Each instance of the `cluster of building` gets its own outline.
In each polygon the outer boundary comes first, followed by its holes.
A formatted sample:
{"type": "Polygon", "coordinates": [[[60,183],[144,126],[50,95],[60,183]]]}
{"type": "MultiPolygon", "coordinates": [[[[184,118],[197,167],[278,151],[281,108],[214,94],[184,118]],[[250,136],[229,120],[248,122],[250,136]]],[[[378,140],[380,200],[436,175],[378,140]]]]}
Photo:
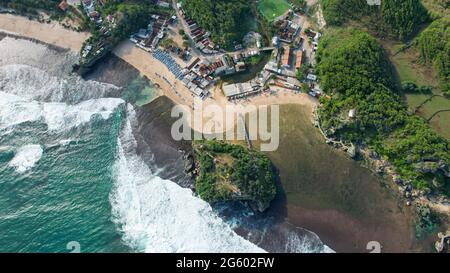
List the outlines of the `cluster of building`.
{"type": "Polygon", "coordinates": [[[104,0],[82,0],[81,2],[84,10],[90,20],[95,22],[99,25],[103,22],[102,18],[100,14],[96,9],[96,5],[104,6],[104,0]]]}
{"type": "Polygon", "coordinates": [[[301,82],[295,78],[293,77],[288,77],[280,75],[276,75],[273,80],[273,82],[269,82],[269,84],[272,84],[281,87],[297,91],[300,90],[301,82]]]}
{"type": "Polygon", "coordinates": [[[209,95],[207,88],[209,86],[214,82],[214,78],[209,74],[211,73],[206,73],[206,64],[202,63],[200,58],[196,57],[185,69],[185,73],[184,77],[182,81],[185,86],[195,95],[203,99],[209,95]]]}
{"type": "Polygon", "coordinates": [[[271,73],[275,77],[268,83],[277,86],[294,90],[299,90],[306,85],[308,86],[308,92],[311,96],[318,97],[322,94],[317,81],[317,76],[312,73],[308,73],[302,82],[297,79],[297,71],[302,68],[305,57],[304,40],[308,39],[312,41],[312,52],[316,52],[321,33],[307,29],[300,31],[302,28],[288,19],[289,15],[285,16],[287,17],[281,19],[277,24],[279,31],[278,35],[273,38],[272,43],[276,48],[276,59],[267,63],[265,67],[265,70],[271,73]]]}
{"type": "Polygon", "coordinates": [[[235,72],[234,64],[232,60],[229,56],[224,55],[222,56],[217,58],[216,60],[212,61],[205,59],[202,61],[199,67],[200,74],[205,75],[215,76],[226,75],[231,74],[235,72]]]}
{"type": "Polygon", "coordinates": [[[285,46],[284,48],[284,52],[281,58],[281,65],[286,68],[293,68],[297,70],[297,69],[301,68],[301,66],[303,62],[303,50],[301,49],[294,50],[289,47],[290,46],[285,46]]]}
{"type": "Polygon", "coordinates": [[[309,88],[310,88],[309,95],[318,98],[322,95],[322,93],[317,83],[317,77],[315,74],[309,73],[306,77],[305,83],[308,84],[309,88]]]}
{"type": "Polygon", "coordinates": [[[223,85],[223,91],[226,97],[230,100],[238,99],[241,98],[249,96],[261,92],[261,90],[262,86],[256,80],[253,80],[242,83],[231,84],[223,85]]]}
{"type": "Polygon", "coordinates": [[[321,33],[313,31],[309,29],[308,29],[303,32],[306,36],[312,40],[313,50],[315,52],[317,50],[320,37],[321,37],[321,33]]]}
{"type": "Polygon", "coordinates": [[[188,26],[190,38],[195,42],[195,47],[201,51],[206,54],[213,54],[219,52],[219,47],[214,44],[210,37],[210,32],[206,31],[201,27],[193,20],[189,18],[182,8],[180,3],[177,3],[177,7],[179,10],[181,15],[185,21],[188,26]]]}
{"type": "Polygon", "coordinates": [[[196,95],[201,97],[205,97],[210,93],[205,89],[209,86],[214,82],[216,77],[222,75],[228,75],[236,72],[235,65],[232,58],[227,55],[223,55],[214,60],[215,61],[210,61],[206,59],[202,60],[198,57],[191,62],[185,69],[186,73],[183,83],[196,95]]]}
{"type": "Polygon", "coordinates": [[[150,17],[150,21],[146,29],[141,29],[135,34],[131,35],[130,40],[137,46],[149,52],[155,49],[162,38],[163,38],[165,30],[169,24],[169,20],[165,16],[158,14],[152,14],[150,17]]]}
{"type": "Polygon", "coordinates": [[[273,74],[267,71],[262,71],[259,76],[249,81],[242,83],[237,83],[227,84],[223,85],[223,91],[228,100],[233,100],[243,98],[248,96],[257,94],[263,91],[266,85],[269,81],[272,75],[273,74]]]}
{"type": "MultiPolygon", "coordinates": [[[[81,2],[85,12],[91,20],[96,22],[100,33],[105,37],[111,36],[111,30],[116,27],[116,21],[113,15],[107,15],[105,18],[105,22],[102,18],[100,13],[96,10],[96,6],[104,6],[104,0],[82,0],[81,2]]],[[[107,46],[107,43],[104,38],[97,43],[94,44],[88,43],[82,48],[81,53],[81,57],[85,60],[89,59],[93,59],[104,54],[107,46]]]]}
{"type": "MultiPolygon", "coordinates": [[[[216,77],[238,73],[246,70],[247,66],[244,59],[260,54],[259,51],[254,50],[252,51],[240,52],[233,55],[224,54],[219,56],[213,61],[206,59],[195,58],[185,69],[185,76],[183,82],[194,94],[205,98],[209,92],[205,89],[214,82],[216,77]]],[[[231,85],[228,89],[236,88],[237,91],[228,93],[233,95],[226,96],[230,99],[239,97],[243,94],[248,94],[258,92],[256,90],[261,88],[261,83],[257,79],[255,81],[243,86],[237,85],[233,87],[231,85]]]]}
{"type": "Polygon", "coordinates": [[[277,23],[279,28],[279,32],[278,34],[280,41],[290,44],[290,43],[294,42],[294,38],[295,38],[300,28],[300,26],[289,20],[285,19],[278,22],[277,23]]]}
{"type": "Polygon", "coordinates": [[[172,43],[164,47],[167,51],[172,53],[176,55],[181,59],[184,61],[189,61],[192,56],[189,50],[178,47],[176,44],[172,43]]]}

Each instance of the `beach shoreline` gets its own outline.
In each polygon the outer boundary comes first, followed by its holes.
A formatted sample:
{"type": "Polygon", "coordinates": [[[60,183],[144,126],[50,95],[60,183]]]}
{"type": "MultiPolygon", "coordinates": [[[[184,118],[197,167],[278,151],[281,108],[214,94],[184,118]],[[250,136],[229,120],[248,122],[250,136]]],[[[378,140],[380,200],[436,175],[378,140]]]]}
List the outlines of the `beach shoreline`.
{"type": "MultiPolygon", "coordinates": [[[[221,110],[226,110],[247,113],[246,106],[252,106],[259,107],[269,105],[294,104],[313,106],[317,105],[317,101],[305,93],[295,93],[291,90],[276,87],[277,91],[275,95],[271,95],[267,93],[262,93],[243,99],[238,102],[229,101],[222,92],[222,87],[220,82],[211,88],[211,96],[202,101],[193,95],[191,91],[178,80],[175,77],[168,69],[168,68],[147,52],[137,47],[129,41],[124,41],[112,51],[115,55],[133,66],[151,81],[157,84],[162,90],[164,95],[173,101],[176,105],[184,105],[191,115],[194,115],[194,110],[201,106],[204,109],[213,106],[219,106],[221,110]]],[[[227,130],[222,117],[203,117],[202,123],[192,123],[191,128],[204,134],[223,133],[227,130]],[[212,120],[216,125],[213,131],[208,131],[204,125],[212,120]]]]}
{"type": "Polygon", "coordinates": [[[90,35],[88,32],[77,32],[72,30],[66,29],[56,22],[46,23],[42,23],[31,20],[26,17],[9,14],[0,14],[0,29],[7,33],[30,38],[35,39],[48,44],[78,52],[81,48],[83,43],[90,35]]]}
{"type": "MultiPolygon", "coordinates": [[[[124,41],[113,50],[113,54],[132,66],[151,81],[157,84],[162,91],[164,96],[177,105],[186,105],[191,111],[194,102],[194,98],[191,92],[177,80],[173,76],[166,67],[147,52],[134,46],[130,41],[124,41]]],[[[48,45],[64,48],[77,52],[81,47],[88,34],[67,30],[55,23],[45,24],[28,20],[28,18],[6,14],[0,14],[0,31],[4,30],[5,32],[18,38],[23,37],[40,41],[48,45]]],[[[310,210],[311,213],[298,207],[287,204],[287,217],[293,217],[290,221],[294,225],[303,227],[317,233],[320,237],[324,236],[324,242],[332,248],[336,246],[337,250],[350,251],[357,251],[349,247],[350,242],[341,243],[352,237],[352,233],[356,227],[347,226],[348,230],[340,233],[350,237],[336,237],[337,232],[329,229],[326,224],[330,218],[323,216],[332,212],[310,210]]],[[[212,91],[212,97],[204,101],[204,106],[217,105],[223,109],[227,106],[236,107],[250,105],[259,106],[270,105],[294,104],[308,107],[312,109],[317,105],[317,101],[304,93],[296,94],[292,91],[279,88],[275,95],[264,93],[236,102],[229,102],[221,91],[221,86],[217,84],[212,91]]],[[[335,216],[343,223],[347,221],[340,216],[335,216]]],[[[361,244],[357,249],[361,251],[365,247],[361,244]]],[[[193,126],[193,130],[202,131],[201,129],[193,126]]],[[[308,118],[313,119],[312,110],[308,118]]],[[[163,136],[159,138],[155,138],[155,142],[161,140],[163,136]]],[[[180,162],[176,162],[177,167],[181,167],[180,162]]],[[[145,118],[145,113],[142,113],[142,118],[145,118]]],[[[174,155],[179,151],[173,150],[174,155]]],[[[205,119],[202,124],[209,121],[205,119]]],[[[169,174],[168,177],[174,174],[169,174]]]]}
{"type": "MultiPolygon", "coordinates": [[[[222,109],[227,108],[234,111],[242,111],[240,106],[244,106],[252,105],[258,107],[268,105],[294,104],[315,106],[318,102],[306,94],[302,93],[296,94],[291,90],[275,87],[277,94],[272,96],[266,93],[246,98],[238,103],[228,101],[224,95],[221,88],[221,84],[216,85],[211,88],[211,96],[203,101],[195,97],[188,88],[181,83],[168,69],[148,52],[136,47],[132,42],[125,40],[118,45],[111,53],[123,60],[135,68],[144,76],[161,88],[162,93],[177,105],[184,105],[186,109],[190,111],[191,117],[198,101],[201,101],[203,107],[214,106],[218,106],[222,109]]],[[[83,43],[90,35],[85,32],[78,32],[66,29],[57,23],[53,22],[48,24],[30,20],[26,17],[8,14],[0,14],[0,30],[10,35],[17,37],[31,38],[49,45],[71,50],[77,53],[81,48],[83,43]]],[[[226,130],[223,120],[218,119],[212,120],[218,125],[214,128],[214,132],[206,131],[203,125],[212,119],[209,117],[203,117],[203,122],[196,124],[191,124],[192,128],[197,131],[202,131],[206,134],[215,133],[222,133],[226,130]]]]}

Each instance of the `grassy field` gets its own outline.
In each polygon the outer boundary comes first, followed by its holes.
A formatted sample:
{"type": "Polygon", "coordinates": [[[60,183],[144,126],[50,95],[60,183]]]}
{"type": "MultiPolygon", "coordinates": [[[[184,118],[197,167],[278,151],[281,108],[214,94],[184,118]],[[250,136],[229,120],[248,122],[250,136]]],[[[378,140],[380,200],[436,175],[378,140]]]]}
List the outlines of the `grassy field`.
{"type": "MultiPolygon", "coordinates": [[[[435,113],[440,110],[450,110],[450,100],[446,98],[438,96],[435,96],[421,107],[418,112],[419,115],[427,119],[428,119],[435,113]]],[[[450,112],[441,112],[433,117],[433,118],[430,122],[430,126],[439,134],[444,137],[450,139],[450,112]]]]}
{"type": "Polygon", "coordinates": [[[405,94],[405,100],[408,107],[408,111],[410,112],[414,112],[417,107],[421,104],[427,99],[431,97],[430,96],[429,94],[405,94]]]}
{"type": "Polygon", "coordinates": [[[420,108],[420,112],[424,117],[428,119],[429,118],[436,112],[440,110],[446,110],[446,109],[450,110],[450,100],[447,99],[443,97],[437,96],[436,96],[426,103],[420,108]]]}
{"type": "Polygon", "coordinates": [[[384,43],[383,45],[389,53],[389,57],[391,61],[394,65],[396,72],[400,82],[407,81],[411,81],[415,83],[419,86],[427,85],[428,86],[432,86],[434,90],[439,90],[438,81],[438,76],[432,66],[428,66],[424,65],[419,62],[419,54],[418,50],[414,48],[410,48],[402,52],[397,53],[397,51],[404,45],[400,43],[384,43]]]}
{"type": "MultiPolygon", "coordinates": [[[[445,109],[450,109],[450,100],[439,96],[434,97],[418,109],[416,108],[420,105],[434,94],[437,95],[441,95],[441,91],[438,84],[438,77],[433,67],[421,64],[419,61],[419,53],[416,48],[410,48],[397,54],[398,50],[405,44],[384,40],[382,43],[388,54],[389,58],[394,66],[398,82],[410,81],[415,83],[419,86],[431,86],[433,89],[433,94],[423,94],[418,93],[414,94],[403,94],[409,111],[427,119],[437,111],[445,109]]],[[[430,122],[430,126],[438,133],[446,138],[450,139],[450,126],[448,126],[450,117],[450,113],[441,113],[435,116],[430,122]]]]}
{"type": "Polygon", "coordinates": [[[446,0],[422,0],[422,3],[426,8],[428,10],[433,14],[435,14],[441,16],[442,16],[449,13],[449,11],[446,7],[446,0]]]}
{"type": "Polygon", "coordinates": [[[450,125],[449,127],[450,121],[450,112],[441,112],[436,115],[430,122],[431,126],[441,135],[447,138],[448,139],[450,139],[450,125]]]}
{"type": "Polygon", "coordinates": [[[258,7],[260,11],[264,16],[267,20],[272,21],[276,18],[284,14],[290,7],[289,3],[285,0],[260,0],[258,4],[258,7]]]}

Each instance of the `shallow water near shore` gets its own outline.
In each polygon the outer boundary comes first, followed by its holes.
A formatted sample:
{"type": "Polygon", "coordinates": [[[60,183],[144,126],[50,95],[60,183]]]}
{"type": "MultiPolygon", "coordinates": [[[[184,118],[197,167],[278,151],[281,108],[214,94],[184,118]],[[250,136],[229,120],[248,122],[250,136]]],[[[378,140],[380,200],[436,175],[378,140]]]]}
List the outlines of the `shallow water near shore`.
{"type": "MultiPolygon", "coordinates": [[[[394,194],[395,190],[389,182],[374,174],[359,162],[348,158],[344,152],[337,150],[326,144],[320,132],[312,124],[312,111],[310,107],[290,104],[280,106],[280,144],[277,150],[267,153],[278,170],[285,200],[280,200],[285,208],[281,213],[285,213],[287,221],[292,224],[314,231],[325,243],[338,252],[368,252],[366,246],[369,241],[379,241],[385,252],[402,252],[419,251],[421,247],[415,240],[413,226],[413,217],[410,209],[394,194]]],[[[252,143],[258,148],[259,141],[252,143]]]]}
{"type": "Polygon", "coordinates": [[[1,96],[10,99],[3,109],[0,124],[0,228],[7,231],[0,236],[0,251],[39,252],[69,252],[65,245],[70,241],[80,241],[82,252],[191,252],[195,251],[218,252],[257,252],[265,250],[275,252],[331,252],[327,245],[338,251],[364,251],[368,240],[379,240],[387,251],[413,251],[409,216],[388,192],[383,190],[381,181],[358,163],[327,146],[309,120],[311,109],[294,105],[281,106],[281,137],[279,149],[269,155],[280,174],[279,193],[270,210],[263,214],[255,214],[242,203],[211,206],[192,194],[184,172],[181,149],[187,150],[187,144],[174,143],[170,137],[171,120],[169,116],[172,101],[159,97],[159,91],[132,67],[114,57],[105,61],[89,76],[87,81],[67,75],[71,59],[58,63],[62,69],[47,70],[35,56],[50,59],[58,55],[42,45],[30,47],[33,43],[8,38],[0,44],[0,48],[25,43],[31,54],[23,59],[20,50],[0,53],[0,73],[5,76],[0,83],[1,96]],[[23,152],[31,155],[32,161],[21,160],[23,152]],[[126,102],[133,102],[144,107],[134,107],[126,102]],[[18,85],[17,78],[24,82],[18,85]],[[30,78],[35,82],[27,83],[30,78]]]}
{"type": "MultiPolygon", "coordinates": [[[[0,43],[0,47],[7,47],[0,54],[0,71],[2,75],[0,83],[0,148],[0,226],[3,231],[0,236],[0,252],[69,252],[67,244],[74,241],[79,243],[83,252],[259,252],[263,250],[239,236],[213,212],[209,204],[194,196],[191,190],[183,188],[172,181],[161,178],[138,154],[135,136],[137,122],[134,107],[121,98],[121,88],[110,83],[101,83],[92,79],[88,81],[67,73],[64,69],[47,69],[43,60],[61,59],[65,53],[52,51],[44,45],[19,39],[4,38],[0,43]],[[32,155],[30,160],[23,154],[32,155]]],[[[67,63],[61,61],[61,67],[71,67],[70,59],[67,63]]]]}

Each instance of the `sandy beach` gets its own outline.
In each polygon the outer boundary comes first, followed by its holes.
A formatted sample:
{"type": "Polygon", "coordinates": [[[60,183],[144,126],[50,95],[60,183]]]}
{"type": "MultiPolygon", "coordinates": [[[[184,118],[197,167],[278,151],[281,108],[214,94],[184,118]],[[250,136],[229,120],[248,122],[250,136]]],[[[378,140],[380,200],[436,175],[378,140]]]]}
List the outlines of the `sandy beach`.
{"type": "Polygon", "coordinates": [[[36,39],[46,43],[65,48],[68,48],[74,51],[79,51],[81,48],[84,41],[89,37],[89,33],[83,32],[77,32],[67,29],[55,22],[46,24],[31,20],[25,17],[8,14],[0,14],[0,30],[14,34],[36,39]]]}
{"type": "Polygon", "coordinates": [[[152,81],[160,86],[166,96],[176,103],[186,105],[192,106],[194,98],[193,97],[188,89],[180,84],[180,82],[176,80],[173,74],[168,70],[166,66],[153,57],[150,53],[134,46],[134,44],[127,40],[118,45],[113,51],[115,55],[133,66],[144,75],[152,81]]]}
{"type": "MultiPolygon", "coordinates": [[[[132,65],[153,82],[158,84],[162,90],[163,94],[179,105],[185,105],[191,111],[200,107],[206,108],[210,106],[219,106],[223,111],[226,107],[233,111],[237,111],[246,106],[250,105],[257,106],[268,105],[295,104],[313,106],[318,102],[307,94],[301,93],[297,94],[290,90],[278,88],[276,94],[271,95],[267,93],[264,93],[233,102],[228,101],[223,93],[220,84],[211,88],[211,96],[204,101],[194,98],[193,94],[180,81],[175,79],[174,75],[161,63],[149,53],[141,49],[136,47],[129,41],[124,41],[113,51],[115,55],[132,65]]],[[[215,133],[225,132],[224,120],[204,117],[202,124],[213,121],[215,125],[215,133]]],[[[192,124],[192,128],[197,131],[202,131],[207,134],[213,132],[199,128],[196,124],[192,124]]]]}
{"type": "MultiPolygon", "coordinates": [[[[331,148],[325,145],[310,121],[311,117],[310,113],[318,101],[305,93],[295,93],[290,90],[274,87],[272,93],[267,92],[233,102],[226,100],[219,83],[211,89],[211,97],[203,101],[203,107],[217,105],[223,109],[227,106],[238,109],[243,106],[285,105],[286,109],[282,119],[281,147],[279,152],[270,154],[272,160],[279,170],[287,200],[279,204],[286,213],[280,214],[285,217],[288,223],[314,231],[328,245],[339,252],[366,252],[367,241],[380,240],[387,251],[393,252],[404,251],[416,251],[410,215],[399,208],[393,197],[386,197],[376,179],[368,176],[366,171],[355,162],[340,158],[338,153],[330,152],[331,148]],[[326,164],[328,172],[322,171],[326,164]]],[[[178,149],[185,148],[175,146],[169,135],[169,128],[173,121],[168,118],[171,104],[162,100],[156,100],[137,113],[141,124],[140,133],[144,139],[138,139],[139,145],[152,147],[152,151],[164,156],[158,158],[160,166],[169,165],[173,172],[166,172],[166,178],[176,179],[183,167],[178,149]],[[168,114],[161,116],[158,110],[168,114]]],[[[169,70],[149,53],[135,46],[130,41],[124,41],[115,48],[113,54],[128,63],[161,88],[163,94],[176,104],[186,105],[192,111],[194,104],[194,97],[189,90],[178,81],[169,70]]],[[[0,30],[30,38],[78,52],[89,33],[80,33],[66,29],[56,23],[44,24],[23,17],[0,13],[0,30]]],[[[151,158],[153,154],[145,152],[145,147],[139,147],[140,154],[144,159],[151,158]]],[[[225,128],[223,119],[212,121],[220,128],[225,128]]],[[[205,117],[201,125],[212,120],[205,117]]],[[[193,126],[194,131],[202,129],[193,126]]]]}
{"type": "MultiPolygon", "coordinates": [[[[159,85],[165,95],[177,104],[185,105],[192,109],[194,101],[194,96],[180,81],[175,79],[174,75],[161,63],[149,53],[141,49],[134,46],[135,45],[127,40],[117,46],[113,52],[115,55],[133,66],[150,80],[159,85]]],[[[0,30],[6,32],[39,40],[43,42],[75,51],[79,51],[84,41],[89,37],[89,33],[69,30],[54,22],[47,24],[30,20],[25,17],[8,14],[0,14],[0,30]]],[[[304,94],[295,94],[289,90],[277,90],[277,95],[272,95],[264,94],[248,98],[237,103],[228,101],[221,90],[221,86],[216,86],[211,89],[212,96],[203,102],[203,106],[212,105],[218,105],[224,109],[226,106],[247,105],[251,104],[256,106],[265,105],[295,103],[293,104],[310,105],[315,104],[315,100],[304,94]]]]}

